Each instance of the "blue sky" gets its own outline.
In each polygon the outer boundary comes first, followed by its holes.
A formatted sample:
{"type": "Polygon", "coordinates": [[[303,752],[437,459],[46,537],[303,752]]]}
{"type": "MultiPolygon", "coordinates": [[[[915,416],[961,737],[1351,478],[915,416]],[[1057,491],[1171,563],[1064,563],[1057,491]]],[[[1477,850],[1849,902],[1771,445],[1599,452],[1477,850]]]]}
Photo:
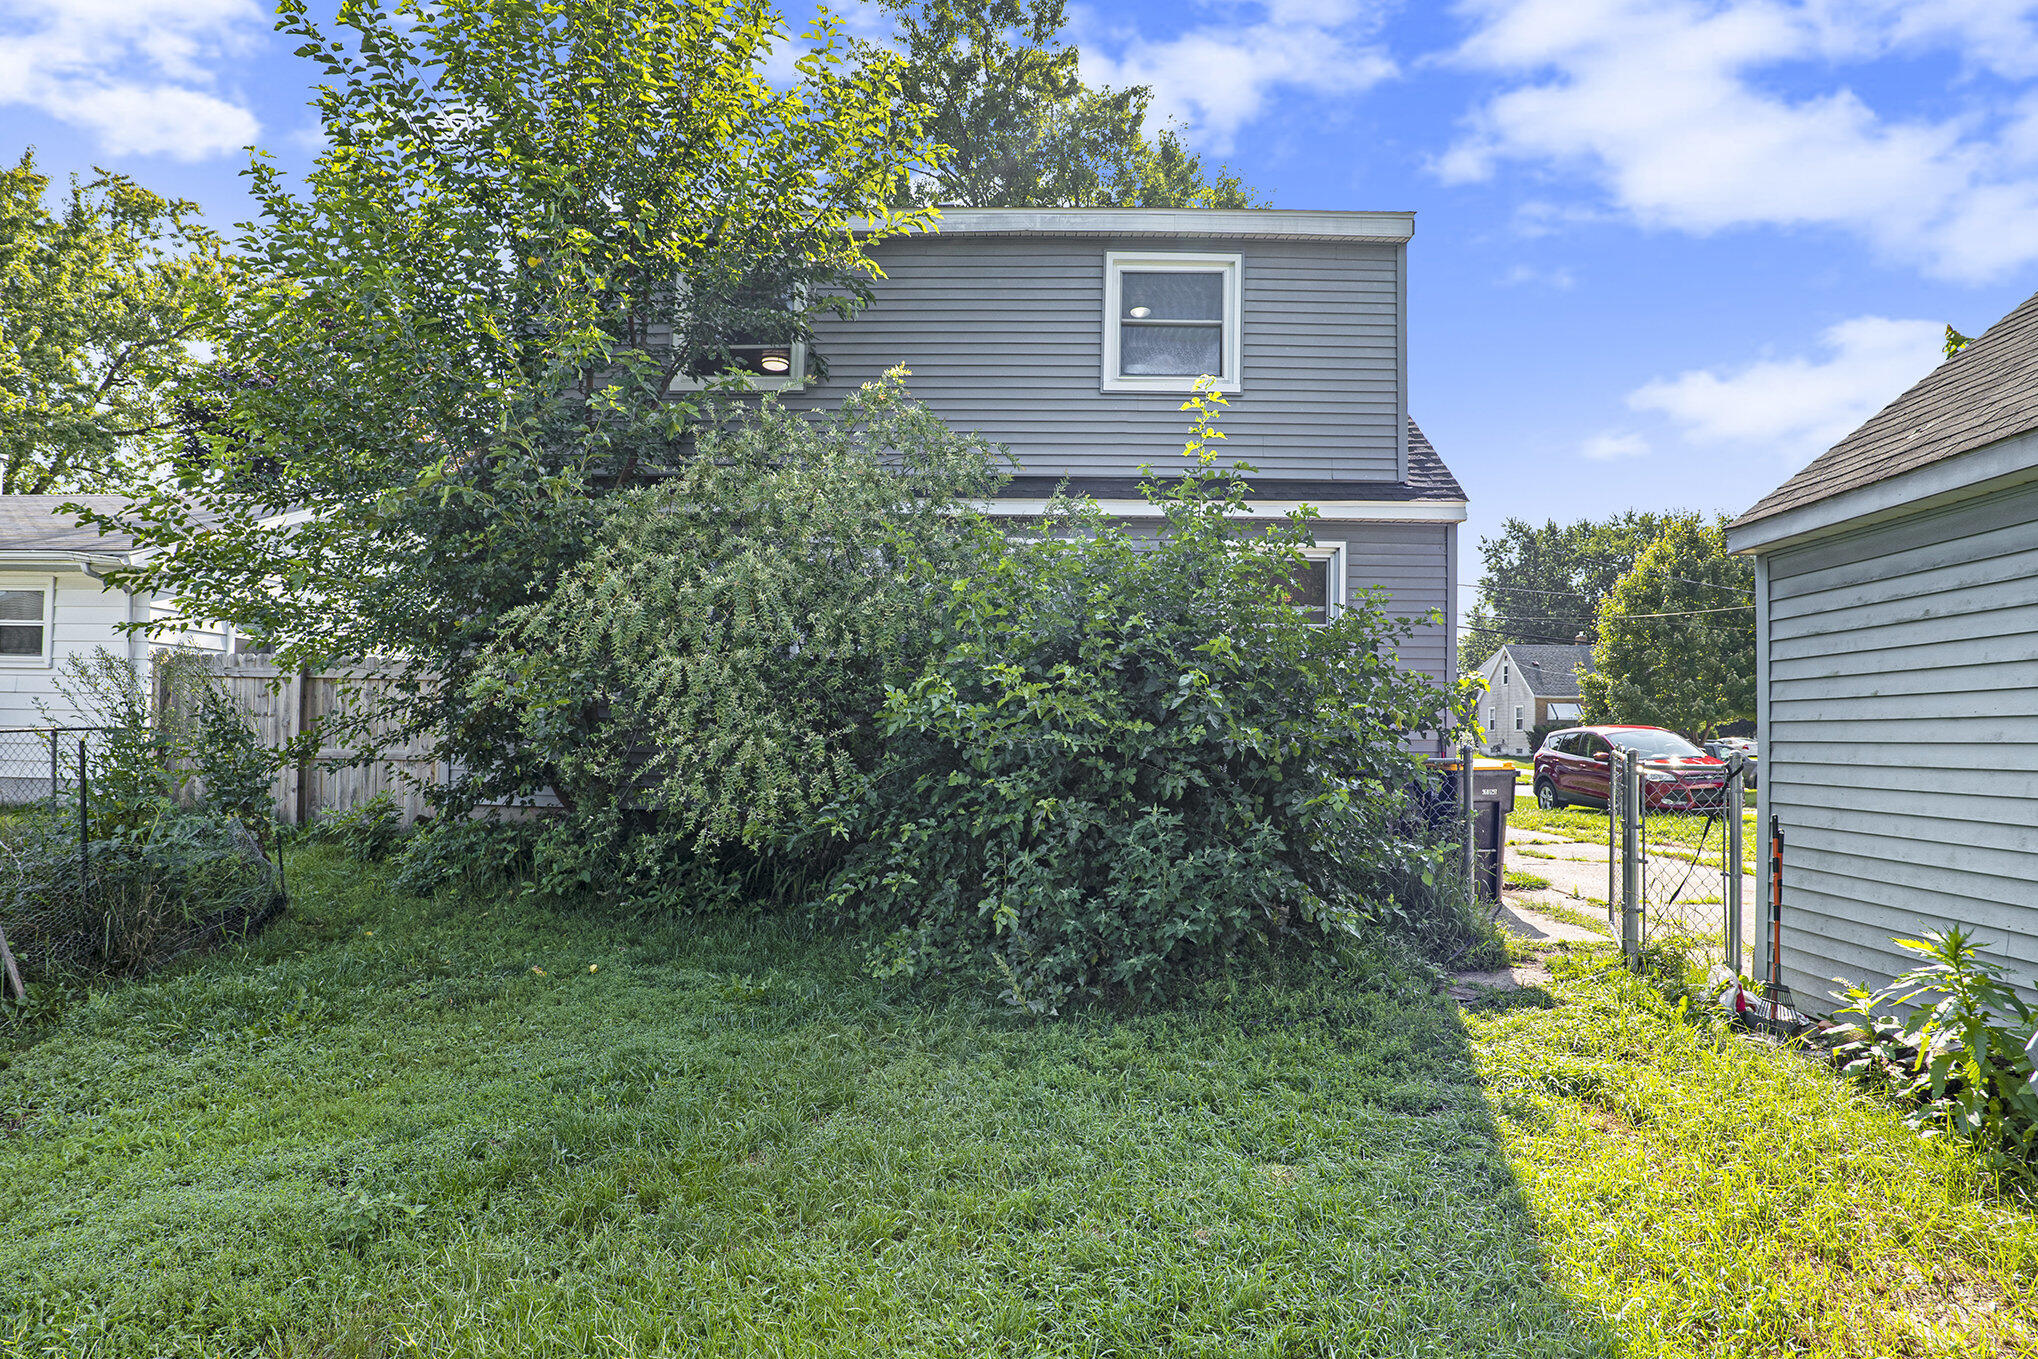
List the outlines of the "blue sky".
{"type": "MultiPolygon", "coordinates": [[[[1976,334],[2038,287],[2038,0],[1485,0],[1432,5],[1371,0],[1133,0],[1075,6],[1075,27],[1092,80],[1154,84],[1158,110],[1282,207],[1417,210],[1410,301],[1413,411],[1472,494],[1470,544],[1506,516],[1574,518],[1632,507],[1739,511],[1932,367],[1944,323],[1976,334]]],[[[257,0],[0,0],[0,154],[34,143],[46,171],[120,168],[159,190],[198,199],[221,226],[244,214],[241,146],[253,140],[289,166],[312,154],[308,65],[293,57],[257,0]]]]}

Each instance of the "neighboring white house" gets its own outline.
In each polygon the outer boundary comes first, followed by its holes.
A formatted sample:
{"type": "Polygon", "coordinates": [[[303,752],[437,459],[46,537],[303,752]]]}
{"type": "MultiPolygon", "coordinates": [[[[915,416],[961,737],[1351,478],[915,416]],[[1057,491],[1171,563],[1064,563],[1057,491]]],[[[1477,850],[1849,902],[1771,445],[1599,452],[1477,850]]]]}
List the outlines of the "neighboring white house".
{"type": "Polygon", "coordinates": [[[132,561],[133,548],[125,539],[107,537],[57,512],[60,505],[76,502],[111,510],[129,503],[121,496],[0,495],[0,730],[91,723],[92,716],[75,711],[58,683],[65,660],[105,647],[143,670],[149,645],[144,637],[121,630],[123,624],[147,620],[149,603],[106,584],[104,572],[132,561]]]}
{"type": "Polygon", "coordinates": [[[1501,647],[1479,670],[1489,690],[1480,701],[1479,716],[1482,741],[1491,754],[1530,755],[1530,732],[1545,722],[1577,722],[1581,713],[1579,673],[1592,669],[1592,647],[1585,645],[1508,644],[1501,647]]]}
{"type": "Polygon", "coordinates": [[[131,541],[82,526],[58,508],[75,502],[99,510],[117,510],[130,502],[126,496],[0,495],[0,730],[94,724],[94,714],[79,712],[67,698],[62,678],[67,658],[88,656],[103,647],[131,663],[145,683],[150,652],[163,645],[182,644],[202,650],[234,650],[238,640],[229,628],[198,629],[151,637],[124,627],[170,613],[155,597],[138,597],[107,583],[106,572],[136,560],[131,541]]]}
{"type": "MultiPolygon", "coordinates": [[[[1739,518],[1729,529],[1729,547],[1756,557],[1758,719],[1764,758],[1760,794],[1764,838],[1772,817],[1783,836],[1780,978],[1809,1010],[1830,1009],[1834,978],[1878,985],[1915,960],[1891,941],[1960,923],[1970,927],[2029,994],[2038,995],[2038,297],[2032,298],[1739,518]]],[[[1754,937],[1772,938],[1766,917],[1754,937]]]]}

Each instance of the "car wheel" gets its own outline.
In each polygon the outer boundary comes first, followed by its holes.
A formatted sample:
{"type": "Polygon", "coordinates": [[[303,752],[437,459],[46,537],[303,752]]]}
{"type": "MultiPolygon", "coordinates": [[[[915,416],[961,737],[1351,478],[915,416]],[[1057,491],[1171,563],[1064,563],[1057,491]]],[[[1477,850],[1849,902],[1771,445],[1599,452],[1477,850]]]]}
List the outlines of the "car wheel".
{"type": "Polygon", "coordinates": [[[1549,779],[1538,781],[1535,788],[1537,804],[1542,810],[1549,811],[1559,809],[1565,805],[1563,800],[1549,779]]]}

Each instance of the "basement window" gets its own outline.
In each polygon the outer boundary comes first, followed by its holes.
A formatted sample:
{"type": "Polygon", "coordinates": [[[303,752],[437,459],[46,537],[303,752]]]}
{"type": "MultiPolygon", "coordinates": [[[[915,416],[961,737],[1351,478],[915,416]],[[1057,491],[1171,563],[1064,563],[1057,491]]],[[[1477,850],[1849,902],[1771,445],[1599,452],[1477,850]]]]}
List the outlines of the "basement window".
{"type": "Polygon", "coordinates": [[[1109,252],[1105,259],[1105,301],[1102,391],[1191,391],[1199,377],[1212,377],[1217,392],[1240,392],[1242,285],[1240,255],[1198,255],[1170,252],[1109,252]]]}

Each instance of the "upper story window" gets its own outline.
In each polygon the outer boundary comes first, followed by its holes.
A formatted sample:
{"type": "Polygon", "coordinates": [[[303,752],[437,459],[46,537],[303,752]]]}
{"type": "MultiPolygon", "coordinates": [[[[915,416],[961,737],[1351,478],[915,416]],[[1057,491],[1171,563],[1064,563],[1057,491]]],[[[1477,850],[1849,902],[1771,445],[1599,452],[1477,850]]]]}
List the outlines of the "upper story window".
{"type": "Polygon", "coordinates": [[[758,287],[744,286],[729,305],[730,322],[718,336],[697,336],[682,373],[671,384],[672,391],[699,390],[713,383],[756,391],[779,390],[792,386],[805,375],[806,343],[786,337],[785,313],[797,309],[797,295],[775,294],[758,287]]]}
{"type": "Polygon", "coordinates": [[[1500,680],[1502,686],[1509,684],[1509,666],[1504,662],[1501,667],[1500,680]]]}
{"type": "Polygon", "coordinates": [[[1241,257],[1235,254],[1207,255],[1166,252],[1111,252],[1106,255],[1103,391],[1189,391],[1199,377],[1213,377],[1217,391],[1233,393],[1241,391],[1241,257]]]}
{"type": "Polygon", "coordinates": [[[0,589],[0,664],[43,663],[47,662],[52,590],[46,586],[33,588],[11,586],[0,589]]]}

